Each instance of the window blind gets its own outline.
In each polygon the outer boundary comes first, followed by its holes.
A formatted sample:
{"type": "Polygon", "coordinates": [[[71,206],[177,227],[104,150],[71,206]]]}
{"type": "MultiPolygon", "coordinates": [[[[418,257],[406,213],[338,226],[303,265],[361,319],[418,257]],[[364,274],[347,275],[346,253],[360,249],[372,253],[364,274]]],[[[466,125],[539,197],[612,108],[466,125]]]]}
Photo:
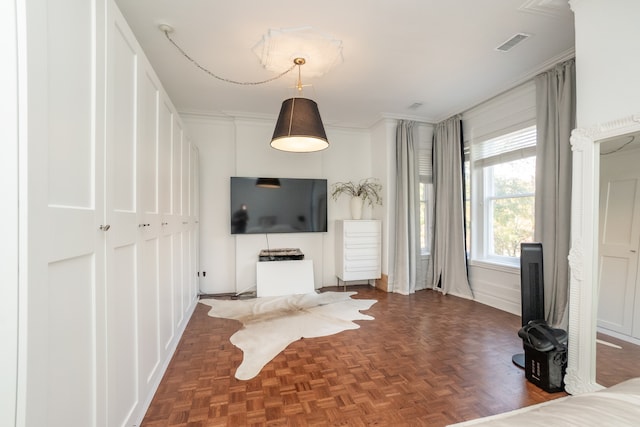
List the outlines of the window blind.
{"type": "Polygon", "coordinates": [[[480,167],[488,166],[528,157],[535,156],[536,152],[536,126],[532,126],[504,135],[481,142],[472,146],[472,155],[474,160],[474,164],[480,167]]]}
{"type": "Polygon", "coordinates": [[[432,139],[428,138],[430,139],[424,140],[420,140],[418,146],[418,162],[419,174],[421,181],[431,183],[432,181],[432,139]]]}

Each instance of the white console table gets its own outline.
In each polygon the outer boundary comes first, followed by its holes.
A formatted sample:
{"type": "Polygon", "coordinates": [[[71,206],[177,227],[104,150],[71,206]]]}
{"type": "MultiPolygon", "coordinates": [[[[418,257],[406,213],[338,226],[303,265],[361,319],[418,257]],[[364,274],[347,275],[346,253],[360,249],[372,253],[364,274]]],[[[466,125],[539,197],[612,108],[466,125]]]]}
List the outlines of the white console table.
{"type": "Polygon", "coordinates": [[[281,261],[265,261],[257,262],[257,274],[256,279],[257,297],[274,296],[311,293],[315,292],[312,260],[285,260],[281,261]]]}

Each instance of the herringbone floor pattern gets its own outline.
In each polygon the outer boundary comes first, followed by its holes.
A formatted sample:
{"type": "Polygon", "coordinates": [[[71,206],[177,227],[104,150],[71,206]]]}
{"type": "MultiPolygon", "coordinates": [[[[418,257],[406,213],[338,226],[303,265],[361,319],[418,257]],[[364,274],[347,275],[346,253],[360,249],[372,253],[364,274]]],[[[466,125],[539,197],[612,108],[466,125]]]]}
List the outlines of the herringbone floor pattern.
{"type": "Polygon", "coordinates": [[[386,293],[368,286],[355,286],[348,289],[358,291],[356,298],[378,299],[368,313],[376,318],[372,321],[358,321],[361,328],[326,337],[300,340],[292,344],[267,365],[256,378],[248,381],[235,380],[234,373],[242,358],[242,353],[229,342],[229,338],[240,326],[239,322],[207,316],[208,306],[198,305],[146,415],[142,425],[148,427],[211,426],[439,426],[498,413],[561,397],[564,393],[549,394],[527,382],[523,371],[512,364],[511,355],[522,352],[522,344],[516,333],[520,326],[520,317],[478,303],[432,291],[421,291],[409,296],[386,293]]]}

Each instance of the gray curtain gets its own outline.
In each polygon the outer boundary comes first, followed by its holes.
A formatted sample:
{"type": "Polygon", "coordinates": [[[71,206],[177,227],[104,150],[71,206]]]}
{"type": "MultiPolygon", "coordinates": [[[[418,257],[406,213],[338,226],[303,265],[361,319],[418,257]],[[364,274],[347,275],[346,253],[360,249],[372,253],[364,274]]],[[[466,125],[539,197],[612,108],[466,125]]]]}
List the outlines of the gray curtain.
{"type": "Polygon", "coordinates": [[[398,124],[396,134],[396,192],[395,215],[395,238],[393,266],[394,275],[392,281],[393,291],[399,293],[407,295],[415,292],[419,249],[419,181],[417,148],[414,143],[414,122],[401,120],[398,124]]]}
{"type": "Polygon", "coordinates": [[[536,169],[535,225],[535,240],[543,244],[543,253],[545,308],[546,319],[550,324],[566,328],[569,279],[568,253],[570,248],[572,153],[570,143],[570,135],[576,124],[575,79],[575,61],[571,59],[535,77],[536,88],[537,144],[536,169]]]}
{"type": "Polygon", "coordinates": [[[433,152],[434,217],[434,227],[432,252],[429,263],[428,277],[432,278],[430,287],[439,290],[444,294],[450,294],[472,299],[473,295],[468,281],[465,242],[464,219],[463,178],[463,149],[461,117],[458,115],[436,125],[434,133],[433,152]]]}

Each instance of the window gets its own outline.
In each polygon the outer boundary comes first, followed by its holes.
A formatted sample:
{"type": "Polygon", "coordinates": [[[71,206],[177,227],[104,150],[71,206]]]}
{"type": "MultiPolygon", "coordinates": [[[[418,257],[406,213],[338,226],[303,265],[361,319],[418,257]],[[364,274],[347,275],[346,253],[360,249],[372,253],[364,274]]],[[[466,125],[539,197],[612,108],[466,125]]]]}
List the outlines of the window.
{"type": "Polygon", "coordinates": [[[432,214],[433,204],[432,164],[432,142],[431,138],[423,138],[419,143],[418,163],[420,180],[419,188],[420,210],[420,247],[422,256],[427,256],[430,254],[432,234],[433,220],[432,214]]]}
{"type": "Polygon", "coordinates": [[[470,154],[470,150],[467,144],[465,142],[464,153],[464,183],[465,187],[464,196],[465,222],[466,255],[468,260],[470,258],[471,244],[471,223],[472,225],[471,216],[471,177],[470,154]]]}
{"type": "Polygon", "coordinates": [[[421,181],[419,186],[420,198],[420,241],[421,255],[426,256],[430,255],[433,220],[431,209],[433,205],[433,184],[425,181],[423,176],[420,176],[421,181]]]}
{"type": "Polygon", "coordinates": [[[475,182],[478,188],[477,199],[478,203],[476,216],[477,224],[482,224],[482,230],[475,233],[478,240],[475,247],[476,257],[487,261],[517,265],[520,254],[520,243],[533,241],[535,193],[535,157],[536,127],[533,126],[495,138],[474,145],[472,151],[475,182]]]}

